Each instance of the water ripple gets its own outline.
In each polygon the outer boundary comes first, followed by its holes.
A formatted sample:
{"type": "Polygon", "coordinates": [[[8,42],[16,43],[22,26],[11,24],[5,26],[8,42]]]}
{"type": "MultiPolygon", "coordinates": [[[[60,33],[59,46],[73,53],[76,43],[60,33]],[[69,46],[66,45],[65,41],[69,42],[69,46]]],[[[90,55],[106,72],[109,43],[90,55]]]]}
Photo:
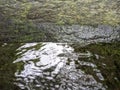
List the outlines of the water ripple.
{"type": "MultiPolygon", "coordinates": [[[[15,74],[16,78],[16,82],[15,84],[19,86],[21,89],[36,90],[40,90],[38,89],[45,90],[43,89],[48,90],[99,90],[97,89],[105,90],[106,88],[91,75],[84,72],[81,68],[77,69],[76,70],[76,66],[87,66],[93,68],[96,73],[96,75],[100,80],[104,80],[104,78],[100,72],[100,70],[98,70],[96,65],[91,62],[89,62],[78,60],[78,58],[87,58],[92,57],[92,53],[88,51],[89,52],[83,53],[78,53],[74,52],[74,48],[72,48],[69,44],[61,43],[27,43],[23,45],[16,50],[18,52],[16,53],[17,59],[12,63],[18,63],[18,66],[20,62],[24,63],[22,65],[23,69],[18,69],[15,74]]],[[[97,54],[97,58],[99,57],[97,54]]]]}

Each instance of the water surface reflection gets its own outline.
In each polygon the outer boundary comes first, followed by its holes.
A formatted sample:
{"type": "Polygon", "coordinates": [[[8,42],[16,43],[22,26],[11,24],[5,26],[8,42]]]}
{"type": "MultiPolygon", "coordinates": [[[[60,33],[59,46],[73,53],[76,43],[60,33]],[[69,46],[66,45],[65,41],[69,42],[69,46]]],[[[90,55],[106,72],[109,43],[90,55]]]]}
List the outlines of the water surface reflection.
{"type": "Polygon", "coordinates": [[[101,72],[98,68],[98,67],[95,63],[91,62],[91,58],[93,58],[93,55],[96,59],[103,58],[103,57],[96,54],[95,55],[90,52],[91,51],[83,52],[79,53],[74,51],[74,49],[70,44],[62,43],[26,43],[21,46],[16,50],[17,52],[16,57],[17,55],[17,59],[12,63],[14,63],[18,65],[15,75],[17,79],[15,83],[18,86],[22,89],[35,90],[40,90],[38,89],[45,90],[97,90],[101,89],[102,90],[106,90],[107,86],[102,83],[104,81],[104,77],[102,76],[101,72]],[[86,68],[90,70],[90,72],[93,72],[93,74],[90,74],[86,72],[83,68],[86,68]]]}

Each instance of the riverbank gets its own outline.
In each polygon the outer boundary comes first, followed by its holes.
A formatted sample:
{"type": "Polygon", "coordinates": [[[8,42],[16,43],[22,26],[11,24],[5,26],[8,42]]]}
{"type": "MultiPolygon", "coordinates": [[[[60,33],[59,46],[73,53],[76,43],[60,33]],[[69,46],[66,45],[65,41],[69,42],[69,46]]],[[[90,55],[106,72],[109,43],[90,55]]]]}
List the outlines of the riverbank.
{"type": "Polygon", "coordinates": [[[50,42],[50,41],[55,42],[78,42],[82,41],[83,42],[87,40],[92,41],[98,42],[105,41],[118,41],[119,36],[120,24],[120,13],[119,6],[120,2],[118,0],[114,1],[104,0],[98,1],[100,0],[70,0],[72,1],[66,0],[65,1],[59,0],[30,0],[32,1],[24,0],[21,1],[17,0],[7,0],[3,1],[0,1],[0,42],[37,42],[41,41],[50,42]]]}

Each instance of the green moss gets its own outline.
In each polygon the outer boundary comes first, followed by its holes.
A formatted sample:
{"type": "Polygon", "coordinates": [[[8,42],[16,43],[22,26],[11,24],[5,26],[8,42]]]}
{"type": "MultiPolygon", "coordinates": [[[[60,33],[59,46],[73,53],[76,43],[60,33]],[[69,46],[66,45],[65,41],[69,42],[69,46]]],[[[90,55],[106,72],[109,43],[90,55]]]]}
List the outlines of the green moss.
{"type": "Polygon", "coordinates": [[[18,67],[14,64],[13,63],[13,62],[16,58],[15,53],[17,52],[15,51],[19,46],[19,44],[13,45],[15,44],[8,44],[3,46],[3,43],[1,43],[0,46],[0,89],[3,90],[21,90],[16,86],[14,85],[15,79],[14,74],[16,71],[16,67],[18,67]]]}
{"type": "MultiPolygon", "coordinates": [[[[116,15],[116,10],[113,9],[108,6],[107,5],[109,1],[108,1],[95,2],[95,0],[89,1],[88,0],[84,1],[83,2],[78,0],[78,1],[75,2],[71,1],[66,2],[63,7],[60,8],[60,11],[57,17],[58,17],[58,21],[64,20],[65,25],[66,24],[68,23],[77,24],[75,23],[80,24],[85,24],[89,25],[94,24],[104,24],[116,26],[118,24],[119,20],[117,13],[116,15]],[[93,5],[94,8],[92,8],[93,5]],[[91,5],[91,8],[90,6],[91,5]]],[[[110,6],[113,7],[114,7],[115,4],[114,3],[110,6]]],[[[110,2],[109,4],[111,4],[110,2]]]]}
{"type": "Polygon", "coordinates": [[[86,46],[81,48],[77,47],[79,48],[75,47],[75,51],[77,52],[81,51],[79,52],[85,52],[87,50],[93,51],[93,53],[95,53],[106,56],[112,56],[116,55],[120,56],[120,46],[119,48],[120,43],[119,42],[117,43],[112,43],[114,44],[108,43],[109,44],[104,43],[92,44],[91,44],[86,47],[86,46]]]}
{"type": "Polygon", "coordinates": [[[111,0],[112,1],[106,0],[97,1],[95,0],[70,0],[72,1],[68,0],[62,1],[63,0],[59,0],[41,1],[43,2],[39,1],[38,3],[34,2],[32,2],[24,0],[20,1],[16,0],[12,1],[9,0],[5,2],[2,1],[0,5],[5,8],[2,11],[6,18],[9,17],[14,19],[18,22],[25,20],[29,20],[30,19],[41,22],[51,22],[59,24],[71,24],[94,25],[103,24],[110,25],[114,26],[119,25],[120,21],[120,18],[119,9],[117,6],[120,4],[118,3],[120,2],[111,0]],[[12,6],[16,4],[16,5],[19,5],[15,7],[12,6]]]}
{"type": "Polygon", "coordinates": [[[16,63],[15,63],[17,67],[16,68],[18,72],[19,70],[19,74],[23,69],[24,71],[24,63],[22,62],[18,62],[16,63]]]}
{"type": "MultiPolygon", "coordinates": [[[[41,1],[37,0],[32,2],[28,0],[4,0],[0,1],[0,41],[5,42],[22,42],[41,41],[48,41],[46,40],[42,40],[42,38],[46,35],[42,33],[40,33],[39,34],[38,29],[40,32],[39,28],[36,28],[35,24],[38,23],[47,23],[45,22],[54,23],[60,25],[73,25],[71,24],[87,25],[96,26],[100,24],[107,25],[116,26],[120,25],[120,16],[119,1],[109,0],[99,0],[101,1],[95,0],[51,0],[47,0],[41,1]],[[35,35],[33,32],[33,31],[36,31],[35,35]],[[36,33],[37,33],[38,31],[38,36],[36,33]]],[[[54,38],[49,37],[52,39],[54,38]]]]}
{"type": "MultiPolygon", "coordinates": [[[[79,57],[79,60],[82,61],[87,62],[91,62],[97,66],[97,67],[101,72],[101,73],[105,79],[102,83],[103,83],[103,84],[108,86],[108,90],[116,89],[116,90],[120,88],[120,77],[119,79],[120,73],[119,75],[120,69],[120,42],[115,42],[117,43],[105,43],[91,44],[83,47],[79,47],[79,45],[75,46],[72,46],[75,48],[75,52],[80,53],[78,52],[83,53],[84,53],[88,51],[90,51],[92,54],[92,56],[87,58],[83,58],[79,57]],[[98,57],[100,58],[96,58],[96,55],[100,56],[98,57]]],[[[97,79],[95,80],[100,80],[96,78],[98,77],[94,74],[94,70],[93,72],[90,67],[83,65],[78,65],[77,69],[78,68],[79,68],[86,72],[87,73],[92,75],[97,79]]]]}

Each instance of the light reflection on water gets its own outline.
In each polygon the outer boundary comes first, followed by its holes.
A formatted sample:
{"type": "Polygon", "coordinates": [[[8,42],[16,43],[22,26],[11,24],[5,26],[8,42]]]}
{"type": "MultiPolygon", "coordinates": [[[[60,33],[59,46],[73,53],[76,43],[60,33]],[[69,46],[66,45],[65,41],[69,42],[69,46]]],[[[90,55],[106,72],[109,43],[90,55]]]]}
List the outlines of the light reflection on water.
{"type": "MultiPolygon", "coordinates": [[[[21,89],[36,90],[97,90],[99,89],[104,90],[106,89],[104,85],[96,80],[92,75],[86,73],[81,69],[75,67],[86,66],[93,68],[93,69],[100,81],[101,81],[105,80],[100,71],[94,63],[85,61],[81,60],[83,61],[78,60],[78,58],[88,58],[92,57],[92,53],[88,51],[89,52],[83,53],[78,53],[74,52],[74,48],[72,48],[69,44],[61,43],[26,43],[17,49],[17,53],[16,55],[18,58],[12,63],[24,63],[23,66],[24,68],[20,70],[18,69],[15,74],[17,80],[15,84],[19,86],[21,89]]],[[[96,55],[96,58],[99,58],[99,55],[96,55]]]]}

